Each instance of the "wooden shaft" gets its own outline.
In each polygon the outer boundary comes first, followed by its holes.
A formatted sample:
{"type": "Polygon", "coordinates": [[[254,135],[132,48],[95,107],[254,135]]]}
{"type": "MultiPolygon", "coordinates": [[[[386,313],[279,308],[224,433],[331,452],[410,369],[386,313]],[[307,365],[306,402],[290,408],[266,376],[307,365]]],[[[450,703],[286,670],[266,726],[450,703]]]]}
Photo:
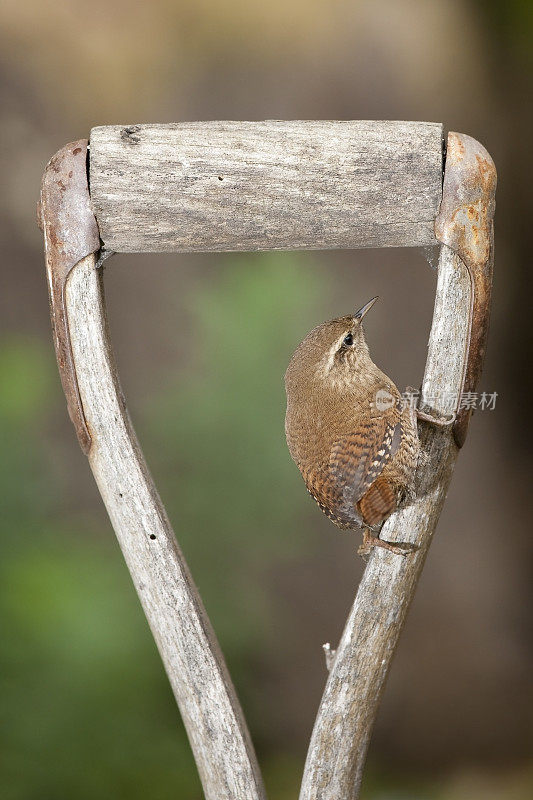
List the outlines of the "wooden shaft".
{"type": "MultiPolygon", "coordinates": [[[[91,440],[88,456],[90,464],[164,664],[187,730],[207,800],[264,800],[265,795],[253,749],[243,716],[215,636],[146,465],[126,410],[109,342],[102,287],[102,269],[96,269],[94,253],[79,261],[70,273],[66,287],[66,306],[77,378],[91,440]]],[[[135,669],[135,664],[129,664],[125,669],[135,669]]]]}
{"type": "Polygon", "coordinates": [[[90,186],[91,198],[105,249],[118,252],[209,251],[340,248],[435,245],[434,223],[442,198],[443,132],[441,123],[374,121],[269,121],[261,122],[201,122],[160,125],[110,126],[93,128],[90,138],[90,186]]]}
{"type": "MultiPolygon", "coordinates": [[[[304,772],[300,800],[354,800],[358,798],[368,746],[380,700],[391,663],[443,505],[458,453],[451,427],[440,428],[423,421],[419,427],[423,457],[416,472],[415,501],[390,517],[383,527],[380,537],[388,541],[416,544],[416,552],[402,557],[378,548],[373,550],[361,581],[339,645],[333,658],[330,673],[315,723],[304,772]]],[[[446,246],[441,247],[435,308],[421,398],[438,415],[447,416],[461,390],[470,305],[471,287],[468,271],[458,256],[446,246]]]]}

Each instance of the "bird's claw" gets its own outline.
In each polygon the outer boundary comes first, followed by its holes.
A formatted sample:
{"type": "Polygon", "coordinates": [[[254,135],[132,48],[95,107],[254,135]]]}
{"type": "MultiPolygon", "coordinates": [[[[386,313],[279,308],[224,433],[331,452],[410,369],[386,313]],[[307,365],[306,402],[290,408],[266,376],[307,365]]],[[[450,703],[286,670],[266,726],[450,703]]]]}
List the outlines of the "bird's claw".
{"type": "Polygon", "coordinates": [[[363,535],[363,541],[356,552],[366,560],[365,556],[369,556],[374,547],[379,547],[388,551],[404,557],[409,553],[415,552],[418,548],[416,545],[407,542],[397,543],[390,542],[373,535],[366,529],[363,535]]]}

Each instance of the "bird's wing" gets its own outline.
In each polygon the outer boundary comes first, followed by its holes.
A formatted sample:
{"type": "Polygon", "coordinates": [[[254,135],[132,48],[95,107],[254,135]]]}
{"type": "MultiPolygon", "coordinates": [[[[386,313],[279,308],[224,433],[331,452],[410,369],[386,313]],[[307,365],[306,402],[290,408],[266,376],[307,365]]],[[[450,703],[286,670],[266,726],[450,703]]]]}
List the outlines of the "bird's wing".
{"type": "Polygon", "coordinates": [[[342,500],[339,492],[338,497],[341,507],[339,511],[343,514],[353,514],[356,506],[371,486],[381,474],[385,466],[398,450],[402,437],[402,430],[399,407],[395,406],[385,413],[372,416],[356,430],[349,433],[335,442],[330,453],[329,472],[333,482],[342,493],[342,500]]]}

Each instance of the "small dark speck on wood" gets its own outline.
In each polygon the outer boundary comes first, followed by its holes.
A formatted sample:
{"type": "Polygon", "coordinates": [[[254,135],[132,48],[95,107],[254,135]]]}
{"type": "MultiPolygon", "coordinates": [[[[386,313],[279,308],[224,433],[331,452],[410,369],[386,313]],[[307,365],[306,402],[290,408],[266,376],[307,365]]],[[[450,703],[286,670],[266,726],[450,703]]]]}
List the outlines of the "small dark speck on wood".
{"type": "Polygon", "coordinates": [[[123,128],[121,135],[121,139],[126,142],[132,145],[140,144],[140,137],[138,134],[140,131],[140,125],[134,125],[123,128]]]}

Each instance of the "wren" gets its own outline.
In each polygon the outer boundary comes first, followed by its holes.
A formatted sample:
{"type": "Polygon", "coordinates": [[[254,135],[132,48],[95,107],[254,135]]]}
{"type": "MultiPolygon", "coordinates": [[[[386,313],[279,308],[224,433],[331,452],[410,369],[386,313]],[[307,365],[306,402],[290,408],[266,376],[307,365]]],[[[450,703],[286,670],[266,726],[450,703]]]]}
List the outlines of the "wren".
{"type": "Polygon", "coordinates": [[[354,314],[331,320],[316,327],[308,334],[294,352],[285,375],[287,402],[285,429],[290,454],[300,470],[309,492],[329,519],[341,529],[363,529],[363,543],[358,552],[366,555],[375,545],[405,556],[405,549],[378,538],[379,526],[387,517],[413,497],[413,482],[420,451],[415,411],[403,402],[397,387],[371,360],[361,321],[376,301],[376,296],[354,314]]]}

